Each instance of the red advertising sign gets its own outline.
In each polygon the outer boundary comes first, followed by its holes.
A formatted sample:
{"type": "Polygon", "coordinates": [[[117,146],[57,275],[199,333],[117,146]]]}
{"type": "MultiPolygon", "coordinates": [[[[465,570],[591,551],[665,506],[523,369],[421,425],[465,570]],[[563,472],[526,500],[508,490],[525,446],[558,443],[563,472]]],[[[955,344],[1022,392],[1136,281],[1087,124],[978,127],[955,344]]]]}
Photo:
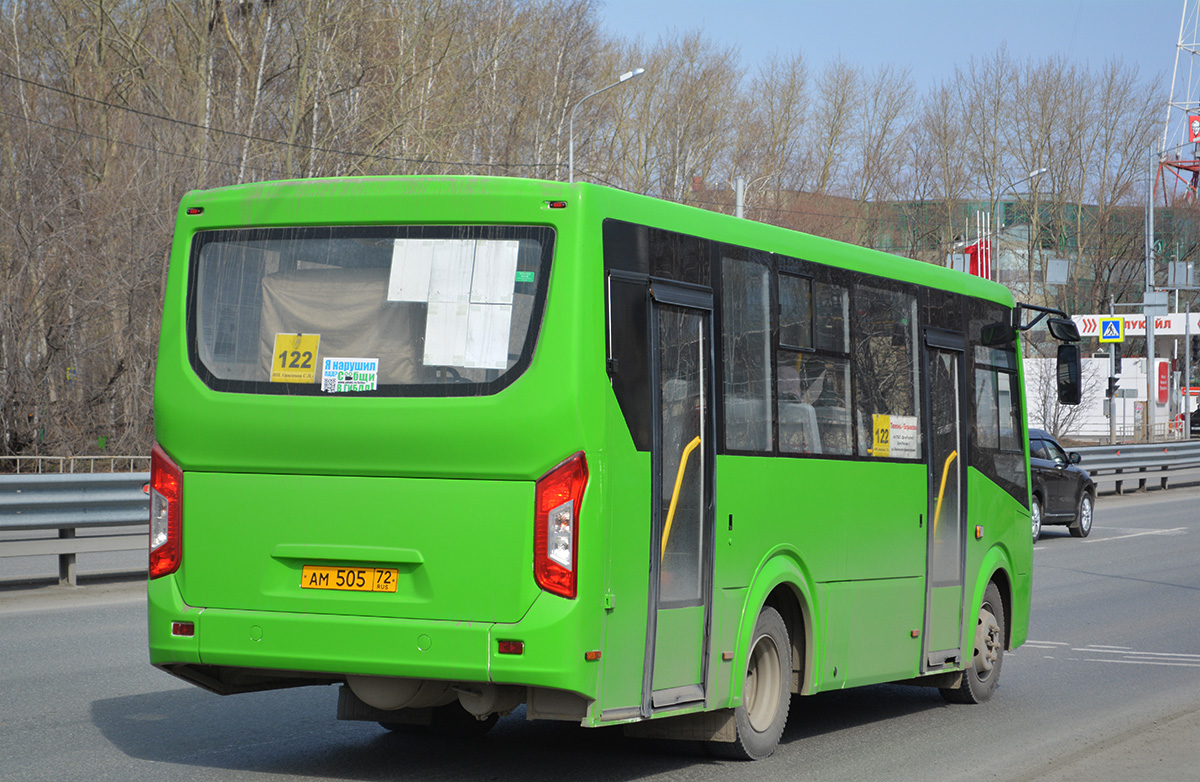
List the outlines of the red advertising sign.
{"type": "Polygon", "coordinates": [[[1188,130],[1190,143],[1200,142],[1200,116],[1194,115],[1190,115],[1188,119],[1188,130]]]}
{"type": "Polygon", "coordinates": [[[1169,365],[1167,361],[1158,362],[1158,404],[1164,404],[1168,402],[1168,379],[1169,365]]]}

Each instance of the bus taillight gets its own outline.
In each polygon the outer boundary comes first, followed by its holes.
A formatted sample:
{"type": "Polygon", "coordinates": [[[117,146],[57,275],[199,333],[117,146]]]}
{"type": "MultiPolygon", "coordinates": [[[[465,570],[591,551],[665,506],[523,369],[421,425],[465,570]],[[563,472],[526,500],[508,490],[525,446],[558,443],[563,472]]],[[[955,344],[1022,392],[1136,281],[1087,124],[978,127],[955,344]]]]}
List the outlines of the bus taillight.
{"type": "Polygon", "coordinates": [[[182,530],[182,472],[159,445],[155,444],[151,456],[150,503],[149,578],[154,579],[174,572],[180,567],[182,552],[181,540],[182,530]]]}
{"type": "Polygon", "coordinates": [[[575,598],[577,590],[578,534],[578,521],[581,503],[588,476],[585,455],[580,451],[553,469],[537,482],[535,505],[534,572],[537,583],[544,590],[569,598],[575,598]]]}

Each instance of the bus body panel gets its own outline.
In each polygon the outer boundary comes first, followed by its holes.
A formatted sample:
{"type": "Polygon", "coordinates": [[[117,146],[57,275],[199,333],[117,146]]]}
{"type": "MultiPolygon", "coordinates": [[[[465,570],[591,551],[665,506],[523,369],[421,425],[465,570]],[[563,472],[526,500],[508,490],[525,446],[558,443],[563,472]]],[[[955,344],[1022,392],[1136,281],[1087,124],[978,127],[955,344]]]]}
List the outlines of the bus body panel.
{"type": "Polygon", "coordinates": [[[599,273],[599,258],[575,257],[572,232],[579,210],[551,211],[546,201],[571,196],[565,185],[507,180],[380,179],[274,183],[190,193],[181,204],[168,281],[155,388],[156,438],[184,473],[184,559],[178,572],[150,582],[151,660],[158,665],[184,664],[491,681],[541,686],[593,695],[599,662],[585,663],[583,652],[602,647],[603,611],[597,597],[603,583],[603,417],[595,415],[605,392],[603,352],[603,298],[582,281],[599,273]],[[530,366],[512,384],[492,395],[446,398],[259,395],[213,391],[190,366],[186,326],[192,238],[196,231],[240,226],[387,225],[442,222],[450,214],[456,223],[552,225],[557,233],[547,300],[530,366]],[[562,460],[582,450],[593,472],[580,511],[579,591],[586,601],[543,594],[533,582],[533,483],[562,460]],[[387,565],[390,559],[401,575],[397,593],[363,593],[299,588],[303,565],[387,565]],[[514,635],[527,644],[520,657],[498,657],[495,644],[514,635]],[[170,621],[193,618],[197,636],[183,640],[170,634],[170,621]],[[416,640],[423,635],[435,643],[422,653],[416,640]],[[202,217],[185,214],[193,206],[204,208],[202,217]]]}
{"type": "Polygon", "coordinates": [[[184,484],[187,517],[181,588],[186,603],[213,608],[416,619],[446,619],[471,622],[516,622],[539,593],[531,578],[533,482],[507,481],[186,472],[184,484]],[[384,570],[389,581],[379,586],[388,591],[351,591],[314,574],[306,581],[301,578],[305,566],[384,570]]]}

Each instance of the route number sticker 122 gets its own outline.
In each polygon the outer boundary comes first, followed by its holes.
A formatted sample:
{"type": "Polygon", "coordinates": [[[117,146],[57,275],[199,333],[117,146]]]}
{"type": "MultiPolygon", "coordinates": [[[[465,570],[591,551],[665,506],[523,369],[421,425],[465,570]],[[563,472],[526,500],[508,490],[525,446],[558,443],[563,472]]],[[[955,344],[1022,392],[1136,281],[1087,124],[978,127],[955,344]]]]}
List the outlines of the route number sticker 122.
{"type": "Polygon", "coordinates": [[[275,338],[270,381],[277,382],[310,383],[315,381],[318,351],[320,338],[320,334],[296,334],[278,333],[275,338]]]}

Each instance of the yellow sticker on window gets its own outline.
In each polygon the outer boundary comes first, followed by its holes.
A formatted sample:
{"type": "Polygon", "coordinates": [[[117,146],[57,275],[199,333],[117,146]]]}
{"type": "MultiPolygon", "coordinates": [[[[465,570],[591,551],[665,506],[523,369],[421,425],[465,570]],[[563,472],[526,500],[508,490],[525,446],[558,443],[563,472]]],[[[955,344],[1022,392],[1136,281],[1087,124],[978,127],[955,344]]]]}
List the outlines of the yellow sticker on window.
{"type": "Polygon", "coordinates": [[[873,443],[871,455],[877,458],[886,458],[890,455],[891,439],[891,415],[873,414],[873,443]]]}
{"type": "Polygon", "coordinates": [[[270,382],[314,383],[320,334],[299,334],[277,333],[275,339],[270,382]]]}

